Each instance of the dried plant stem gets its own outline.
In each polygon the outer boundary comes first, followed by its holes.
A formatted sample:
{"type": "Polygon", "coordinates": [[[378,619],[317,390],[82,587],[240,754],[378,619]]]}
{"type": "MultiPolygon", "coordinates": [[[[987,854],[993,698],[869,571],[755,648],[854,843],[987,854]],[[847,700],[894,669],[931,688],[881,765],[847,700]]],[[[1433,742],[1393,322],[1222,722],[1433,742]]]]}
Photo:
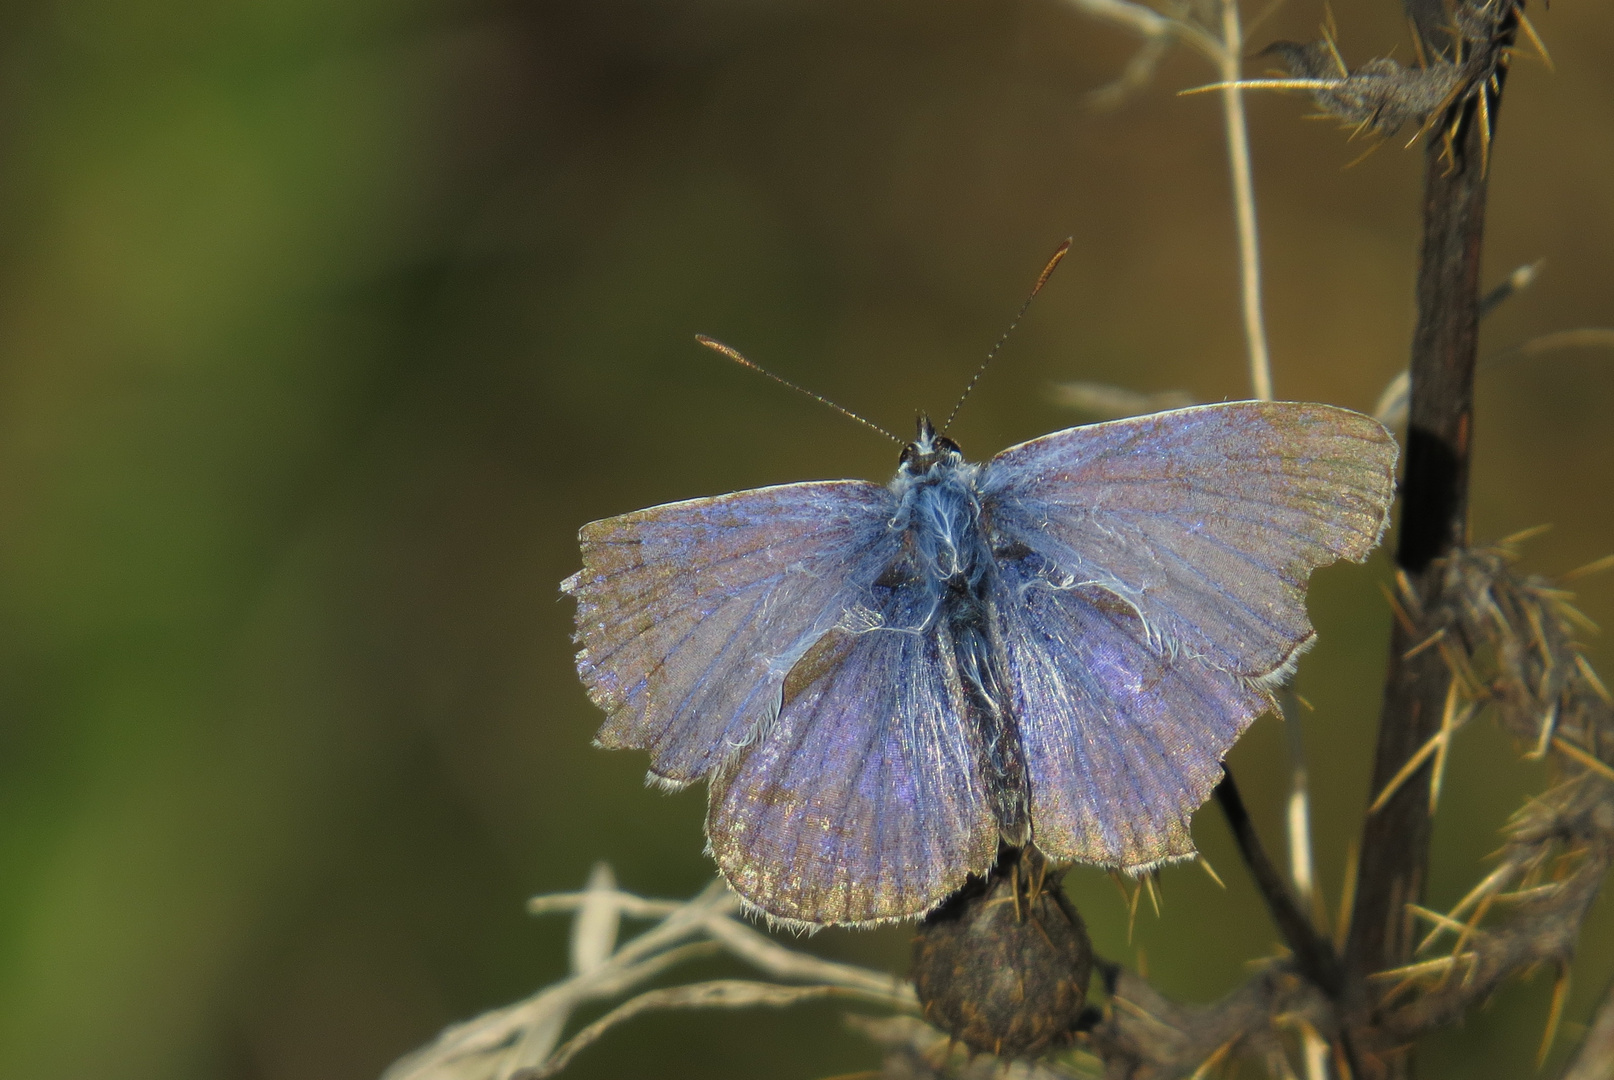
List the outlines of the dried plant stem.
{"type": "MultiPolygon", "coordinates": [[[[1238,0],[1221,0],[1221,46],[1216,59],[1223,85],[1221,96],[1239,253],[1241,304],[1252,398],[1271,401],[1274,393],[1262,301],[1260,252],[1247,122],[1240,82],[1242,75],[1243,33],[1238,0]]],[[[1291,876],[1304,909],[1315,908],[1315,899],[1307,770],[1297,717],[1288,716],[1291,787],[1286,816],[1291,876]]],[[[1296,924],[1284,927],[1286,936],[1302,940],[1296,952],[1309,976],[1337,994],[1341,988],[1337,958],[1302,910],[1295,908],[1286,895],[1280,898],[1271,895],[1276,882],[1261,882],[1275,917],[1296,924]]],[[[1324,1074],[1321,1054],[1309,1051],[1304,1057],[1308,1080],[1320,1080],[1324,1074]]],[[[1312,1031],[1304,1043],[1310,1050],[1325,1044],[1312,1031]]],[[[1250,864],[1260,881],[1259,868],[1250,864]]]]}
{"type": "Polygon", "coordinates": [[[672,1009],[727,1009],[765,1007],[781,1008],[812,1000],[833,997],[861,998],[888,1005],[893,997],[891,990],[879,995],[832,985],[789,986],[748,980],[714,980],[647,991],[630,1000],[581,1030],[558,1049],[542,1065],[515,1073],[511,1080],[546,1080],[562,1071],[579,1052],[596,1042],[611,1029],[636,1016],[652,1011],[672,1009]]]}
{"type": "Polygon", "coordinates": [[[779,944],[738,920],[739,901],[719,879],[691,900],[682,902],[650,900],[617,890],[608,866],[597,866],[584,892],[537,897],[528,906],[533,914],[574,911],[571,975],[528,998],[446,1029],[435,1041],[392,1065],[382,1080],[528,1080],[553,1074],[613,1026],[650,1010],[673,1008],[780,1007],[815,998],[836,997],[879,1003],[904,1012],[917,1009],[913,989],[894,976],[820,958],[779,944]],[[777,982],[726,980],[645,991],[625,1002],[559,1046],[560,1037],[579,1006],[623,996],[686,961],[720,952],[739,958],[777,982]],[[616,942],[621,916],[658,919],[659,923],[625,943],[616,942]]]}
{"type": "Polygon", "coordinates": [[[1282,713],[1285,729],[1290,769],[1290,792],[1286,809],[1290,873],[1298,898],[1320,928],[1327,926],[1326,910],[1321,903],[1321,896],[1316,888],[1314,859],[1310,821],[1309,779],[1300,714],[1286,701],[1282,713]]]}
{"type": "Polygon", "coordinates": [[[1344,986],[1340,965],[1330,942],[1319,933],[1262,847],[1230,769],[1213,792],[1229,823],[1241,853],[1286,943],[1294,954],[1296,964],[1310,981],[1330,996],[1339,996],[1344,986]]]}
{"type": "Polygon", "coordinates": [[[1258,236],[1247,124],[1241,88],[1237,84],[1242,74],[1243,34],[1237,0],[1221,0],[1222,39],[1218,62],[1223,83],[1222,100],[1239,249],[1242,312],[1246,339],[1252,396],[1260,400],[1271,400],[1273,393],[1268,349],[1262,306],[1258,236]]]}
{"type": "Polygon", "coordinates": [[[1215,65],[1221,78],[1222,101],[1239,250],[1241,298],[1252,397],[1259,400],[1272,400],[1273,393],[1268,346],[1262,305],[1259,248],[1248,131],[1240,83],[1244,42],[1238,0],[1220,0],[1220,38],[1188,18],[1164,15],[1132,0],[1070,0],[1071,4],[1086,15],[1128,30],[1144,38],[1144,45],[1119,81],[1095,92],[1094,102],[1104,107],[1112,106],[1150,78],[1169,41],[1180,40],[1215,65]]]}
{"type": "MultiPolygon", "coordinates": [[[[1273,392],[1269,351],[1263,314],[1259,241],[1248,130],[1240,81],[1242,74],[1243,34],[1238,0],[1221,0],[1221,43],[1214,58],[1223,83],[1221,93],[1239,256],[1241,304],[1252,398],[1271,401],[1273,392]]],[[[1290,868],[1295,886],[1306,909],[1314,907],[1313,857],[1311,841],[1308,775],[1297,718],[1288,716],[1291,788],[1286,815],[1290,868]]]]}
{"type": "MultiPolygon", "coordinates": [[[[1466,542],[1474,377],[1479,311],[1481,256],[1487,190],[1486,159],[1505,69],[1497,69],[1495,100],[1482,110],[1486,90],[1456,100],[1427,141],[1423,239],[1417,291],[1418,313],[1410,367],[1410,405],[1397,562],[1415,606],[1426,613],[1438,607],[1441,575],[1430,566],[1466,542]]],[[[1359,884],[1346,957],[1347,967],[1358,976],[1404,964],[1414,945],[1413,919],[1407,905],[1421,900],[1428,860],[1432,762],[1425,762],[1364,823],[1359,884]]],[[[1439,733],[1453,673],[1443,649],[1415,649],[1431,629],[1394,622],[1371,791],[1383,792],[1411,759],[1439,733]]],[[[1494,50],[1493,65],[1511,41],[1512,31],[1504,24],[1487,47],[1494,50]]]]}

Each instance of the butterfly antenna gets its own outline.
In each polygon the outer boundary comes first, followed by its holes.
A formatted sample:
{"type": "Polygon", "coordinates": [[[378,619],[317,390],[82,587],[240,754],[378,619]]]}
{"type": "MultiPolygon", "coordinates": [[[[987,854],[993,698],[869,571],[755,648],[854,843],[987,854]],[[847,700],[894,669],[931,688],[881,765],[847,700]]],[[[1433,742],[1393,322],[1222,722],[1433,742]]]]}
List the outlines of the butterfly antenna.
{"type": "Polygon", "coordinates": [[[740,365],[759,373],[789,389],[804,395],[899,444],[905,442],[878,425],[822,396],[793,383],[754,363],[734,348],[702,334],[696,334],[696,342],[720,354],[740,365]]]}
{"type": "Polygon", "coordinates": [[[1071,247],[1072,239],[1068,237],[1058,248],[1040,274],[1030,294],[1009,326],[992,348],[967,385],[941,429],[942,434],[947,431],[964,403],[987,368],[1023,318],[1034,300],[1071,247]]]}

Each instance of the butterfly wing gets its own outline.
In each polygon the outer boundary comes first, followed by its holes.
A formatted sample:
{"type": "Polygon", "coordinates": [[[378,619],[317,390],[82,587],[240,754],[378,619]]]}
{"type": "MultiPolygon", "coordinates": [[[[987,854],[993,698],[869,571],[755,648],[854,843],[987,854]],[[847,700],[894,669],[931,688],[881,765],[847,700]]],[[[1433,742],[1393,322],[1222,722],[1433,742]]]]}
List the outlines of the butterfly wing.
{"type": "Polygon", "coordinates": [[[994,599],[1001,619],[1030,790],[1030,813],[1036,845],[1050,858],[1138,870],[1195,852],[1188,821],[1221,777],[1221,758],[1253,719],[1274,705],[1269,693],[1241,678],[1186,657],[1166,654],[1150,641],[1135,610],[1102,588],[1069,584],[1065,576],[1033,555],[1002,566],[994,599]]]}
{"type": "Polygon", "coordinates": [[[1210,666],[1248,679],[1279,680],[1314,636],[1304,605],[1304,586],[1313,568],[1344,558],[1363,560],[1384,530],[1393,489],[1396,444],[1381,424],[1363,415],[1324,405],[1277,402],[1239,402],[1185,409],[1058,432],[1006,450],[988,463],[982,483],[983,502],[1001,548],[1035,551],[1069,584],[1085,582],[1105,589],[1134,608],[1151,639],[1168,651],[1195,657],[1210,666]]]}
{"type": "Polygon", "coordinates": [[[710,849],[731,886],[748,902],[782,922],[802,925],[863,924],[916,917],[936,907],[972,873],[986,874],[997,851],[997,827],[978,773],[979,734],[963,721],[964,704],[945,619],[937,620],[934,586],[887,572],[867,629],[832,632],[801,660],[786,685],[778,719],[713,779],[707,826],[710,849]]]}
{"type": "Polygon", "coordinates": [[[859,610],[875,577],[896,557],[901,537],[888,528],[893,498],[886,488],[858,480],[786,485],[660,506],[589,524],[579,533],[584,568],[561,585],[577,599],[578,670],[592,700],[609,715],[596,740],[603,746],[647,749],[651,754],[651,778],[668,786],[682,786],[706,774],[750,739],[756,727],[774,715],[787,673],[803,654],[850,613],[859,610]]]}
{"type": "Polygon", "coordinates": [[[1031,793],[1035,842],[1049,857],[1137,869],[1194,852],[1188,821],[1221,776],[1220,760],[1249,722],[1274,705],[1266,687],[1281,678],[1314,635],[1304,608],[1304,586],[1313,568],[1339,558],[1365,558],[1384,528],[1393,486],[1395,443],[1377,421],[1321,405],[1249,402],[1187,409],[1064,431],[1009,449],[989,463],[981,488],[1001,560],[994,600],[1002,625],[1031,793]]]}

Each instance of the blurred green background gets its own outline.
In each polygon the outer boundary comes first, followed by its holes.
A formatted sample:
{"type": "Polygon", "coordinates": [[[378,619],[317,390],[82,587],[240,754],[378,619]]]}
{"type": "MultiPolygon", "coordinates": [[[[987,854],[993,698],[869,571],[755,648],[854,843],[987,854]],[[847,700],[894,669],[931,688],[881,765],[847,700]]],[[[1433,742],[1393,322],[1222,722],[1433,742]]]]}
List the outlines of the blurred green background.
{"type": "MultiPolygon", "coordinates": [[[[22,1080],[353,1080],[372,1076],[448,1022],[519,997],[564,973],[567,924],[523,915],[526,895],[578,887],[599,858],[632,890],[680,897],[707,881],[700,789],[669,797],[643,788],[644,756],[591,749],[596,716],[571,673],[570,606],[558,596],[582,522],[662,501],[798,479],[890,476],[893,447],[693,345],[703,331],[891,428],[949,404],[1064,235],[1074,250],[954,429],[976,457],[1081,418],[1050,403],[1051,384],[1080,378],[1219,399],[1247,396],[1218,102],[1172,94],[1213,76],[1193,55],[1174,54],[1149,88],[1115,112],[1093,113],[1083,96],[1118,73],[1136,42],[1054,0],[546,0],[536,3],[435,0],[65,0],[5,5],[0,23],[0,1076],[22,1080]]],[[[1349,170],[1360,149],[1298,99],[1266,94],[1250,102],[1278,395],[1367,408],[1404,361],[1411,318],[1422,157],[1393,143],[1349,170]]],[[[1543,280],[1486,323],[1488,351],[1546,331],[1614,321],[1614,7],[1570,0],[1534,14],[1558,65],[1517,61],[1493,158],[1489,279],[1545,256],[1543,280]]],[[[1614,549],[1614,370],[1607,356],[1584,351],[1486,368],[1480,380],[1474,530],[1483,539],[1551,521],[1528,565],[1559,573],[1614,549]]],[[[1322,643],[1302,664],[1322,878],[1332,900],[1363,803],[1387,623],[1384,559],[1319,573],[1311,601],[1322,643]]],[[[1142,964],[1171,993],[1206,1000],[1276,940],[1214,813],[1197,827],[1227,892],[1189,866],[1164,873],[1165,909],[1127,944],[1124,907],[1102,875],[1071,875],[1101,951],[1142,964]]],[[[873,1066],[875,1054],[826,1006],[781,1014],[668,1016],[635,1021],[580,1058],[572,1076],[816,1077],[873,1066]]],[[[1516,763],[1499,733],[1479,724],[1461,740],[1439,826],[1431,900],[1448,905],[1475,880],[1500,822],[1544,776],[1516,763]]],[[[1546,1016],[1547,975],[1429,1044],[1426,1077],[1526,1075],[1546,1016]]],[[[1262,720],[1232,759],[1270,841],[1280,843],[1283,732],[1262,720]]],[[[1352,63],[1408,46],[1393,0],[1335,5],[1352,63]]],[[[1571,1040],[1614,966],[1614,913],[1604,901],[1585,939],[1564,1037],[1571,1040]]],[[[819,934],[812,949],[904,971],[907,931],[819,934]]],[[[1252,33],[1252,43],[1314,36],[1320,5],[1293,0],[1252,33]]],[[[1614,578],[1588,579],[1583,602],[1594,619],[1614,620],[1614,578]]]]}

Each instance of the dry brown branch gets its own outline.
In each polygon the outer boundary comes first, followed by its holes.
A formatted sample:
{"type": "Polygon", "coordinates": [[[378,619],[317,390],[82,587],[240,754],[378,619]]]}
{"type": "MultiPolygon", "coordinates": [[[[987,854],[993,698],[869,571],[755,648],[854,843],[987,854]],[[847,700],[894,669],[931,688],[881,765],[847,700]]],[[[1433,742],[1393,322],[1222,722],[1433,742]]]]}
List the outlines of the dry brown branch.
{"type": "Polygon", "coordinates": [[[615,1024],[654,1009],[765,1006],[782,1006],[812,997],[840,996],[878,1002],[903,1011],[917,1008],[911,988],[893,976],[827,960],[781,945],[738,920],[739,902],[720,880],[687,902],[649,900],[617,890],[607,867],[597,866],[585,891],[534,898],[528,909],[536,914],[573,910],[572,974],[528,998],[445,1030],[436,1040],[391,1066],[383,1080],[500,1080],[551,1075],[615,1024]],[[619,998],[687,960],[726,952],[779,981],[774,984],[733,980],[650,991],[628,1001],[557,1048],[562,1034],[577,1009],[591,1002],[619,998]],[[660,919],[656,925],[619,947],[616,936],[620,916],[660,919]]]}
{"type": "Polygon", "coordinates": [[[892,992],[874,994],[833,985],[790,986],[747,980],[715,980],[648,991],[630,1000],[581,1030],[553,1053],[539,1066],[518,1071],[511,1080],[544,1080],[561,1072],[577,1054],[600,1039],[609,1030],[640,1014],[667,1009],[725,1009],[790,1006],[801,1002],[832,997],[865,998],[880,1004],[890,1004],[892,992]]]}

